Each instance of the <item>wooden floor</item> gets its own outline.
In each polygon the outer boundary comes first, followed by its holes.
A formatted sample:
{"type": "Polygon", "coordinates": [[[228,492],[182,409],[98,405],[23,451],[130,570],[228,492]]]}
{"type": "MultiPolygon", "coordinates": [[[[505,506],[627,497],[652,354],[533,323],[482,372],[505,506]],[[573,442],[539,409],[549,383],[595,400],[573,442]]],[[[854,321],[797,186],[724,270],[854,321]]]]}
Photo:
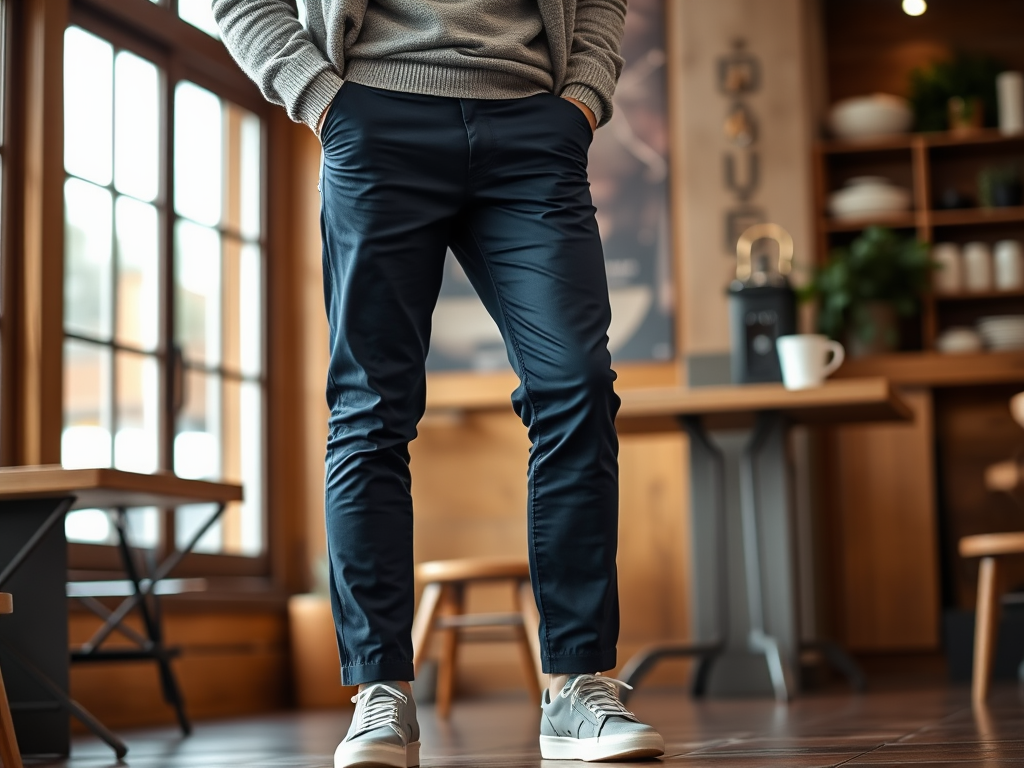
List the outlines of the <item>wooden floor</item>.
{"type": "MultiPolygon", "coordinates": [[[[1024,687],[996,687],[989,706],[982,712],[971,711],[967,688],[937,688],[871,693],[859,696],[844,694],[808,695],[785,707],[768,700],[715,700],[695,704],[681,693],[639,692],[630,703],[638,715],[660,729],[668,742],[665,763],[684,766],[809,768],[819,766],[975,766],[1024,767],[1024,687]]],[[[291,713],[241,721],[199,724],[192,738],[182,739],[171,729],[125,733],[131,749],[125,762],[135,768],[331,768],[334,747],[347,728],[349,713],[291,713]]],[[[527,768],[581,764],[541,760],[537,748],[538,711],[524,699],[458,702],[448,725],[437,723],[431,707],[420,708],[424,767],[477,766],[484,768],[527,768]]],[[[54,764],[68,768],[104,768],[117,765],[109,749],[91,739],[78,739],[72,760],[54,764]]]]}

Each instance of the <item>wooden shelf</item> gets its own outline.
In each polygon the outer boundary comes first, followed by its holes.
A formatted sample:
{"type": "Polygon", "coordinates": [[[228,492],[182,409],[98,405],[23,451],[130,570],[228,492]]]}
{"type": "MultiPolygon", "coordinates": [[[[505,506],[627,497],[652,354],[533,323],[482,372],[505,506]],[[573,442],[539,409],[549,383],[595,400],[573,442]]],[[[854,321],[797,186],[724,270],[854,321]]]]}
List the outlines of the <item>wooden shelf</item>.
{"type": "Polygon", "coordinates": [[[990,352],[963,354],[943,354],[934,352],[900,353],[867,357],[847,360],[834,376],[837,378],[859,378],[884,376],[895,385],[939,387],[962,386],[1008,383],[1024,383],[1024,351],[990,352]]]}
{"type": "Polygon", "coordinates": [[[824,154],[830,155],[889,151],[908,150],[916,146],[922,146],[928,148],[939,148],[1024,143],[1024,134],[1012,135],[1005,135],[996,130],[986,130],[966,135],[947,132],[901,134],[860,141],[840,140],[824,140],[819,143],[819,150],[824,154]]]}
{"type": "Polygon", "coordinates": [[[1024,223],[1024,207],[1009,207],[988,209],[979,208],[948,210],[935,210],[920,212],[910,212],[859,219],[846,220],[829,218],[823,219],[822,226],[829,232],[850,232],[859,231],[874,225],[896,228],[914,228],[922,224],[918,217],[925,216],[932,226],[942,227],[980,225],[995,223],[1024,223]]]}
{"type": "Polygon", "coordinates": [[[1009,299],[1016,298],[1024,298],[1024,290],[1016,290],[1014,291],[991,291],[971,293],[945,294],[935,294],[932,296],[933,300],[939,303],[954,302],[962,302],[978,300],[1009,299]]]}
{"type": "MultiPolygon", "coordinates": [[[[1024,149],[1024,133],[1007,137],[994,129],[965,135],[946,132],[912,134],[884,137],[871,141],[820,141],[816,146],[814,156],[817,197],[816,237],[818,262],[823,262],[836,245],[845,241],[844,235],[860,232],[873,224],[911,232],[925,244],[947,239],[996,238],[1002,228],[1024,226],[1024,206],[985,209],[981,208],[938,210],[922,207],[914,210],[856,220],[837,220],[829,217],[827,204],[830,193],[842,179],[860,175],[886,175],[911,188],[913,200],[926,207],[934,197],[936,189],[966,184],[984,165],[999,159],[1016,158],[1024,149]],[[974,229],[956,231],[960,227],[974,229]]],[[[933,349],[943,323],[940,312],[958,314],[957,321],[970,322],[969,315],[987,311],[982,302],[1024,297],[1024,292],[988,292],[953,296],[923,296],[921,315],[921,342],[924,349],[933,349]]]]}
{"type": "Polygon", "coordinates": [[[1008,207],[1004,208],[981,208],[929,211],[932,226],[950,226],[1024,222],[1024,207],[1008,207]]]}
{"type": "Polygon", "coordinates": [[[894,228],[914,228],[918,226],[917,215],[913,212],[902,213],[880,216],[874,216],[863,219],[834,219],[830,218],[824,219],[822,225],[827,232],[857,232],[872,226],[884,226],[894,228]]]}

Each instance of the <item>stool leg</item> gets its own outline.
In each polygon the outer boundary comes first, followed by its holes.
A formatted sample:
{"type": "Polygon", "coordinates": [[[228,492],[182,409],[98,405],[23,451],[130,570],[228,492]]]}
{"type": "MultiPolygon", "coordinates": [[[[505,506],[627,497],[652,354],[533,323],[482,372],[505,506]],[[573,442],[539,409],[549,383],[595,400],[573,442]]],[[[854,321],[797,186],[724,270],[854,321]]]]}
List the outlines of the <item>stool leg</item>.
{"type": "Polygon", "coordinates": [[[995,557],[984,557],[980,565],[976,617],[974,658],[972,688],[972,701],[977,706],[983,705],[988,694],[998,629],[1001,596],[999,564],[995,557]]]}
{"type": "MultiPolygon", "coordinates": [[[[450,715],[454,689],[455,662],[457,654],[458,630],[454,628],[441,629],[441,650],[438,666],[436,705],[437,714],[443,719],[448,719],[450,715]]],[[[441,602],[441,616],[457,616],[463,613],[464,584],[452,583],[444,586],[441,602]]]]}
{"type": "Polygon", "coordinates": [[[541,686],[537,674],[537,667],[534,658],[534,649],[529,637],[532,632],[535,636],[536,632],[530,625],[533,621],[527,617],[525,608],[522,604],[521,582],[513,583],[514,590],[513,595],[517,609],[523,620],[522,626],[516,627],[517,643],[526,676],[527,689],[534,704],[539,706],[541,702],[541,686]]]}
{"type": "Polygon", "coordinates": [[[539,692],[543,691],[548,686],[548,677],[542,670],[541,654],[539,632],[539,615],[530,582],[523,582],[518,585],[517,606],[523,618],[523,630],[530,649],[530,657],[533,668],[533,674],[536,678],[539,692]]]}
{"type": "Polygon", "coordinates": [[[414,672],[418,672],[429,651],[429,646],[437,616],[442,590],[441,584],[433,582],[426,585],[421,596],[420,604],[415,617],[412,632],[412,637],[414,653],[414,672]]]}
{"type": "Polygon", "coordinates": [[[23,768],[19,752],[10,709],[2,676],[0,673],[0,755],[4,768],[23,768]]]}

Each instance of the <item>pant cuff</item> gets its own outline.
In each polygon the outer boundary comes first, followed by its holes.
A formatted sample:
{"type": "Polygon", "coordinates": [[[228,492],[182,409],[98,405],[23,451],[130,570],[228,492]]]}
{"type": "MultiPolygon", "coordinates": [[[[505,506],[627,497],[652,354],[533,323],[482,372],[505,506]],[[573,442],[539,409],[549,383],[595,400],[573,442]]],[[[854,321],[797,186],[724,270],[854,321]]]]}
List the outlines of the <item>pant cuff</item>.
{"type": "Polygon", "coordinates": [[[342,684],[348,686],[384,681],[411,681],[415,678],[412,662],[388,661],[383,662],[352,665],[342,667],[342,684]]]}
{"type": "Polygon", "coordinates": [[[588,674],[610,670],[616,666],[616,649],[611,650],[596,654],[573,655],[550,657],[542,657],[542,669],[545,674],[588,674]]]}

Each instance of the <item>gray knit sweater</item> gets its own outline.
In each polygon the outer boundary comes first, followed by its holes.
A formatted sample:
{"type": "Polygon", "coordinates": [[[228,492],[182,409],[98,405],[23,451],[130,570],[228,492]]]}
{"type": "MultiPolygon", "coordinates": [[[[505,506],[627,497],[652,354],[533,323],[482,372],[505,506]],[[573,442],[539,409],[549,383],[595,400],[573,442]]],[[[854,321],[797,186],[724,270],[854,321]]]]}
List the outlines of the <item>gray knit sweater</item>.
{"type": "MultiPolygon", "coordinates": [[[[228,50],[271,102],[285,106],[291,119],[305,123],[315,130],[319,119],[341,86],[351,63],[349,54],[359,40],[369,0],[306,0],[306,25],[301,24],[295,0],[212,0],[213,10],[228,50]]],[[[547,41],[552,93],[577,99],[588,106],[602,125],[611,117],[611,99],[623,63],[618,51],[624,27],[626,0],[536,0],[547,41]]],[[[465,72],[450,72],[454,65],[448,53],[452,42],[436,35],[437,51],[420,51],[417,55],[428,68],[436,95],[483,98],[507,98],[509,78],[521,74],[522,62],[511,58],[506,68],[491,59],[481,71],[468,79],[465,72]]],[[[394,67],[395,55],[390,50],[382,56],[380,68],[388,68],[389,88],[422,93],[423,68],[394,67]]],[[[435,6],[432,19],[443,18],[446,6],[459,5],[443,0],[389,0],[391,5],[408,5],[411,19],[423,5],[435,6]]],[[[516,21],[500,17],[487,21],[492,27],[516,21]]],[[[360,59],[360,80],[367,80],[365,59],[360,59]]],[[[410,34],[423,34],[423,30],[412,30],[410,34]]]]}

